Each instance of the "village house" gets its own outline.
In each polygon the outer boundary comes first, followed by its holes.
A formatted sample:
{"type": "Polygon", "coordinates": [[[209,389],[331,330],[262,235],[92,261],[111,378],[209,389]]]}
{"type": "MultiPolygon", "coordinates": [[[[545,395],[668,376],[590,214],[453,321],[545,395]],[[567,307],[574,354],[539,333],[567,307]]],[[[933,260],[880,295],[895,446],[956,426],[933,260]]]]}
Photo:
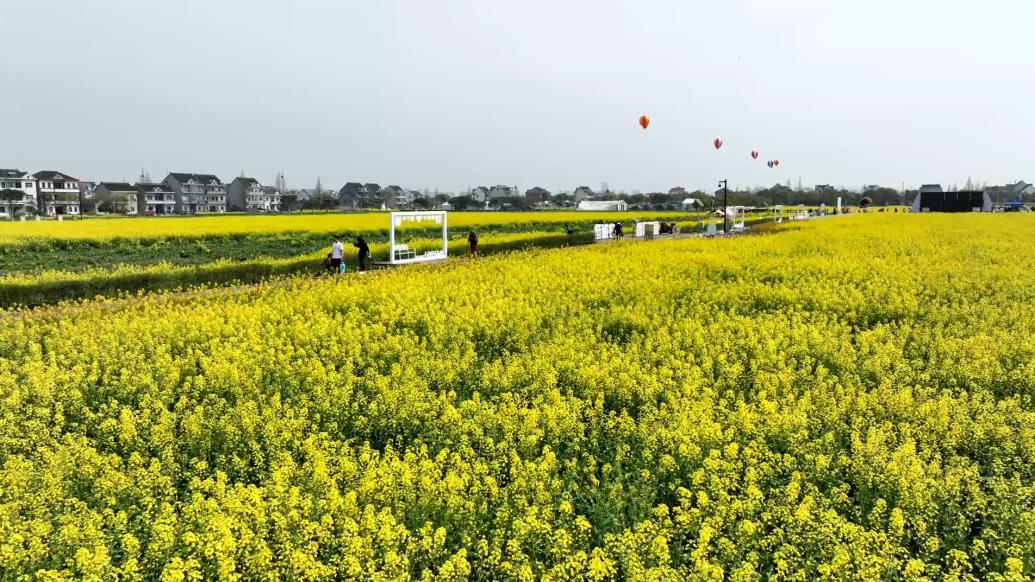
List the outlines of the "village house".
{"type": "Polygon", "coordinates": [[[1026,196],[1030,197],[1035,194],[1035,186],[1024,181],[1018,181],[1017,183],[1000,186],[989,187],[987,191],[991,198],[997,202],[1003,203],[1015,200],[1022,200],[1026,196]]]}
{"type": "Polygon", "coordinates": [[[408,192],[397,185],[390,185],[383,188],[381,192],[382,199],[387,207],[390,208],[411,204],[412,200],[408,192]]]}
{"type": "Polygon", "coordinates": [[[13,219],[20,215],[32,213],[36,208],[37,196],[36,179],[31,175],[18,169],[0,169],[0,218],[8,218],[13,219]]]}
{"type": "Polygon", "coordinates": [[[49,170],[37,172],[33,174],[37,184],[37,208],[43,213],[50,216],[79,215],[81,195],[78,179],[63,173],[49,170]]]}
{"type": "Polygon", "coordinates": [[[543,188],[537,186],[530,189],[525,192],[525,197],[527,201],[535,203],[544,203],[550,198],[550,192],[543,188]]]}
{"type": "Polygon", "coordinates": [[[176,199],[176,212],[192,214],[200,212],[208,212],[219,213],[226,212],[226,188],[223,182],[215,175],[190,173],[169,173],[163,182],[167,186],[174,192],[176,199]]]}
{"type": "Polygon", "coordinates": [[[176,196],[174,191],[164,183],[138,182],[133,186],[137,192],[137,201],[138,215],[157,216],[174,215],[176,207],[176,196]]]}
{"type": "Polygon", "coordinates": [[[364,198],[365,191],[362,183],[355,182],[348,182],[340,189],[338,195],[339,207],[343,209],[353,210],[359,208],[364,198]]]}
{"type": "Polygon", "coordinates": [[[238,177],[231,182],[227,189],[227,208],[232,211],[269,212],[279,210],[280,201],[275,189],[269,192],[254,178],[238,177]]]}
{"type": "Polygon", "coordinates": [[[128,183],[118,182],[105,182],[101,181],[94,187],[91,199],[95,209],[99,213],[115,213],[136,215],[138,210],[138,192],[136,188],[128,183]]]}
{"type": "Polygon", "coordinates": [[[507,186],[505,185],[496,185],[488,192],[487,196],[489,200],[504,198],[510,198],[519,197],[520,195],[516,187],[507,186]]]}
{"type": "Polygon", "coordinates": [[[595,194],[591,188],[587,186],[580,186],[575,189],[573,196],[576,203],[580,203],[583,201],[593,198],[595,194]]]}

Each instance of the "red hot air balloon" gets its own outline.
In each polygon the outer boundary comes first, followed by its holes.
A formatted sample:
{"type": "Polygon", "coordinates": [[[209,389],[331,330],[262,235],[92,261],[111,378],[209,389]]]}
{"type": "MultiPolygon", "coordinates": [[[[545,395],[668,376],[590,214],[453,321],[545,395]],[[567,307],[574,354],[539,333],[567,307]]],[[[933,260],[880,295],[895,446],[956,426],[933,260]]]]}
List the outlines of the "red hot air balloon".
{"type": "Polygon", "coordinates": [[[759,153],[757,150],[753,150],[750,155],[751,155],[752,158],[757,160],[758,156],[759,158],[759,153]]]}
{"type": "Polygon", "coordinates": [[[779,160],[774,160],[773,162],[774,166],[778,166],[779,164],[779,160]]]}
{"type": "Polygon", "coordinates": [[[774,162],[771,160],[767,162],[768,167],[773,168],[774,166],[774,162]]]}
{"type": "Polygon", "coordinates": [[[650,123],[650,118],[645,115],[641,115],[639,119],[639,123],[643,129],[647,129],[650,123]]]}
{"type": "Polygon", "coordinates": [[[714,141],[714,145],[716,149],[720,149],[722,147],[723,143],[722,139],[716,138],[714,141]]]}

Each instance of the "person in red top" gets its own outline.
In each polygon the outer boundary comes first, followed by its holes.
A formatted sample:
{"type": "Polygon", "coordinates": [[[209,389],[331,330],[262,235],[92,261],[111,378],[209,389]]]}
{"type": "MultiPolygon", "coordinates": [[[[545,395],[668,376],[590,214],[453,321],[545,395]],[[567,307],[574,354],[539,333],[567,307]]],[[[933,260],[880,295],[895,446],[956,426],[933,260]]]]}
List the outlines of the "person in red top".
{"type": "Polygon", "coordinates": [[[475,230],[471,229],[467,238],[469,245],[470,253],[472,257],[477,257],[478,253],[478,235],[475,230]]]}

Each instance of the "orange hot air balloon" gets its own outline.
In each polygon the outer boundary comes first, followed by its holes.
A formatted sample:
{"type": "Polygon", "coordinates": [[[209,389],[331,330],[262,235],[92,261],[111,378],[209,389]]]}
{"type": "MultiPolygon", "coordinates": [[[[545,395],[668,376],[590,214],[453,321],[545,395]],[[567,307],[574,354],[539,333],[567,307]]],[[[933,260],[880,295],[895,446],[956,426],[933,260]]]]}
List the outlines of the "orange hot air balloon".
{"type": "Polygon", "coordinates": [[[714,141],[714,145],[716,149],[720,149],[722,147],[723,143],[722,139],[716,138],[714,141]]]}
{"type": "Polygon", "coordinates": [[[757,160],[758,156],[759,158],[759,153],[756,149],[751,152],[751,156],[752,158],[757,160]]]}
{"type": "Polygon", "coordinates": [[[650,119],[649,117],[645,115],[641,115],[639,119],[639,123],[643,129],[647,129],[650,123],[650,119]]]}

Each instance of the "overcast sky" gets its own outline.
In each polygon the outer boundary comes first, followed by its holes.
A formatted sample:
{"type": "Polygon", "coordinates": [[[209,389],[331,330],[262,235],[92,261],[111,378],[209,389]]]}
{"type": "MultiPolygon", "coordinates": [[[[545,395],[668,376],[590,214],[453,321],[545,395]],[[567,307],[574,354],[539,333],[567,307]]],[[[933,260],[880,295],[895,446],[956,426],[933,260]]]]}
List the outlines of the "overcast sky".
{"type": "Polygon", "coordinates": [[[721,177],[738,186],[804,181],[848,186],[965,182],[968,176],[991,184],[1035,177],[1035,3],[1030,0],[784,0],[569,1],[565,0],[0,0],[0,167],[60,170],[88,180],[134,180],[144,168],[159,180],[169,171],[213,172],[228,180],[243,172],[269,184],[282,169],[290,187],[311,187],[319,175],[325,188],[356,180],[442,190],[497,184],[569,190],[579,185],[650,192],[678,185],[711,190],[721,177]],[[654,120],[646,132],[636,122],[642,113],[654,120]],[[726,142],[719,152],[710,143],[718,136],[726,142]],[[771,171],[764,161],[776,158],[781,164],[771,171]]]}

